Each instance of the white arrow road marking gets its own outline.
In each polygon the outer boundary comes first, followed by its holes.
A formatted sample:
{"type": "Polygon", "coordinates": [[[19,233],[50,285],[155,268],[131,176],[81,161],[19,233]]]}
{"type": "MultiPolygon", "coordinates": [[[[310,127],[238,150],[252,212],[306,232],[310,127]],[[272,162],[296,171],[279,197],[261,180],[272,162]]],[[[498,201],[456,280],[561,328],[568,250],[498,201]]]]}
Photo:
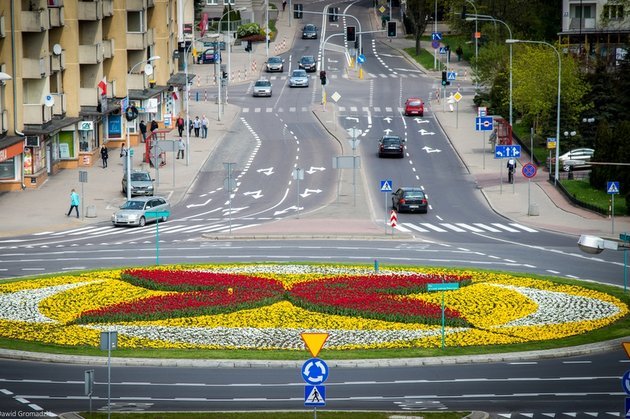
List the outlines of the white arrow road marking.
{"type": "Polygon", "coordinates": [[[203,203],[199,204],[191,204],[187,205],[187,208],[197,207],[204,206],[211,202],[212,200],[212,198],[209,199],[203,203]]]}
{"type": "Polygon", "coordinates": [[[359,118],[355,117],[346,117],[346,120],[351,120],[357,122],[359,122],[359,118]]]}
{"type": "Polygon", "coordinates": [[[247,207],[242,207],[238,208],[230,208],[232,209],[226,208],[223,209],[224,215],[230,214],[234,214],[239,212],[243,210],[249,208],[247,207]]]}
{"type": "Polygon", "coordinates": [[[434,132],[430,132],[423,129],[420,129],[418,132],[422,135],[432,135],[436,134],[434,132]]]}
{"type": "Polygon", "coordinates": [[[262,197],[263,196],[261,192],[263,191],[259,190],[256,190],[258,191],[254,191],[244,192],[243,195],[250,196],[254,198],[254,199],[258,199],[262,197]]]}
{"type": "Polygon", "coordinates": [[[387,123],[391,123],[392,119],[391,117],[387,117],[383,118],[387,123]]]}
{"type": "Polygon", "coordinates": [[[429,123],[429,120],[425,120],[418,118],[413,119],[418,123],[420,124],[425,123],[429,123]]]}
{"type": "Polygon", "coordinates": [[[437,149],[433,149],[427,146],[426,146],[421,149],[425,150],[428,153],[441,152],[441,150],[437,149]]]}
{"type": "Polygon", "coordinates": [[[315,173],[317,171],[323,171],[326,169],[323,167],[315,167],[311,166],[309,170],[306,170],[306,173],[311,174],[315,173]]]}
{"type": "MultiPolygon", "coordinates": [[[[298,206],[293,206],[286,208],[286,209],[274,212],[274,216],[281,215],[293,210],[298,210],[298,206]]],[[[302,207],[299,208],[300,209],[302,209],[302,207]]]]}
{"type": "Polygon", "coordinates": [[[393,131],[390,129],[385,129],[384,131],[386,135],[388,135],[393,131]]]}
{"type": "Polygon", "coordinates": [[[269,176],[274,173],[273,169],[274,169],[273,167],[269,167],[269,168],[262,169],[258,169],[257,172],[260,173],[262,172],[263,173],[268,176],[269,176]]]}
{"type": "Polygon", "coordinates": [[[300,194],[300,196],[304,197],[304,198],[311,195],[312,193],[316,193],[317,194],[322,192],[322,190],[318,189],[317,190],[309,189],[305,189],[304,193],[300,194]]]}

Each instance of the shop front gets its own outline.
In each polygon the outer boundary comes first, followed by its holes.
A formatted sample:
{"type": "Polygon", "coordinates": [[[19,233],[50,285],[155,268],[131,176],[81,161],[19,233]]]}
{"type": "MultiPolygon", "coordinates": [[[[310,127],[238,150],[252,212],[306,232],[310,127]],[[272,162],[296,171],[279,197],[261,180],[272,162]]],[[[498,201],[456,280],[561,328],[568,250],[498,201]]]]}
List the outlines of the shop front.
{"type": "Polygon", "coordinates": [[[22,169],[24,146],[24,137],[11,136],[0,139],[0,190],[1,192],[22,190],[23,186],[23,178],[22,169]]]}

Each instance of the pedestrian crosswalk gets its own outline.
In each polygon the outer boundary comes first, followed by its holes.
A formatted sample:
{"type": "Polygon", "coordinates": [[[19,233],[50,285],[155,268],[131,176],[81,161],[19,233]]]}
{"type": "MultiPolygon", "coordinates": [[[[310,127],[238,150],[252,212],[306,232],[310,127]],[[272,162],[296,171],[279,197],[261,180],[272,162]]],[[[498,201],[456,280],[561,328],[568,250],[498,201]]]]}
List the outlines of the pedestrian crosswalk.
{"type": "Polygon", "coordinates": [[[411,223],[403,222],[396,225],[396,229],[402,232],[413,233],[417,232],[422,233],[445,233],[449,232],[464,233],[517,233],[534,233],[538,230],[516,223],[449,223],[445,222],[439,223],[411,223]]]}
{"type": "MultiPolygon", "coordinates": [[[[404,108],[400,107],[384,107],[374,106],[370,107],[362,106],[364,107],[354,106],[338,106],[338,113],[349,113],[356,114],[360,112],[374,116],[378,116],[380,114],[385,114],[388,116],[399,115],[404,112],[404,108]]],[[[281,113],[311,112],[312,108],[309,106],[287,107],[289,108],[268,106],[269,107],[243,107],[242,112],[246,114],[251,113],[271,113],[276,112],[281,113]]]]}

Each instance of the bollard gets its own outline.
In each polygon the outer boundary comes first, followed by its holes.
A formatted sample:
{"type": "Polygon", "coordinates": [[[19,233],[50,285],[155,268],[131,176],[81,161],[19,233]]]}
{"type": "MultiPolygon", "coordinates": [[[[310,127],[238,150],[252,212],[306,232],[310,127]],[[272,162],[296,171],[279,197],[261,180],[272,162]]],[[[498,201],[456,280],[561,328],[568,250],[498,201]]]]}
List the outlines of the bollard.
{"type": "Polygon", "coordinates": [[[198,91],[196,92],[195,93],[195,101],[197,101],[198,103],[199,99],[199,91],[198,91]]]}
{"type": "Polygon", "coordinates": [[[375,272],[379,272],[379,263],[377,259],[375,259],[374,262],[374,268],[375,272]]]}

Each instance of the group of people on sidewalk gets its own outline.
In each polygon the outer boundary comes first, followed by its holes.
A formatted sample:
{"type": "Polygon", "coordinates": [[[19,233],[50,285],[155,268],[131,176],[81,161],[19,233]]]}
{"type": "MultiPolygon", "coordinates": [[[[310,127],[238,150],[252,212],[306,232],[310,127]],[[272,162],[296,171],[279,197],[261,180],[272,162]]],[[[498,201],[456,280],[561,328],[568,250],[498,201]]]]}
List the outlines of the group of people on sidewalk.
{"type": "MultiPolygon", "coordinates": [[[[188,128],[191,135],[194,129],[194,135],[198,138],[201,133],[201,138],[203,139],[207,138],[208,133],[209,121],[205,114],[201,119],[197,116],[195,116],[194,120],[190,120],[188,128]]],[[[176,126],[178,130],[178,134],[181,139],[185,128],[185,122],[184,118],[180,115],[176,121],[176,126]]]]}

